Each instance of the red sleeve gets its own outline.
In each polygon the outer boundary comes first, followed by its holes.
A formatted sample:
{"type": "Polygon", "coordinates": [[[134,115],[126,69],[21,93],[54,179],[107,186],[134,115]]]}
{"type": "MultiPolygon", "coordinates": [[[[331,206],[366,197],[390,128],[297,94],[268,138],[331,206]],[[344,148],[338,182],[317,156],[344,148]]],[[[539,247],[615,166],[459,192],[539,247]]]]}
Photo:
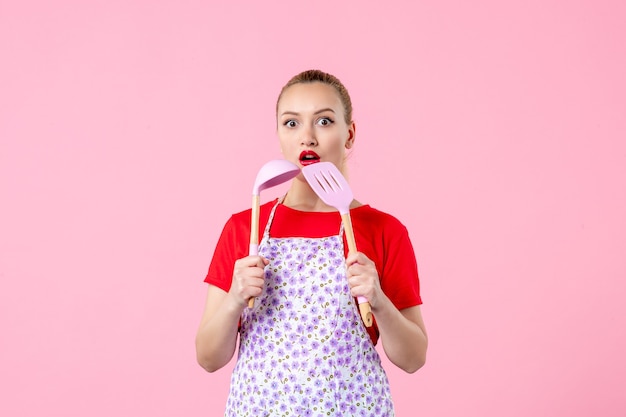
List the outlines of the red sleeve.
{"type": "MultiPolygon", "coordinates": [[[[226,223],[219,238],[210,264],[209,269],[204,281],[225,291],[229,291],[231,286],[233,270],[235,261],[248,255],[249,249],[251,214],[251,209],[232,215],[226,223]]],[[[264,204],[260,207],[259,230],[259,238],[261,238],[271,210],[276,200],[264,204]]]]}
{"type": "Polygon", "coordinates": [[[235,220],[232,216],[226,223],[218,240],[209,268],[205,281],[206,282],[228,292],[230,288],[231,284],[234,262],[243,256],[238,256],[239,249],[238,248],[237,229],[235,220]]]}
{"type": "Polygon", "coordinates": [[[391,222],[385,229],[383,239],[385,243],[384,255],[381,280],[381,287],[385,293],[399,310],[422,304],[416,258],[406,227],[399,222],[391,222]]]}

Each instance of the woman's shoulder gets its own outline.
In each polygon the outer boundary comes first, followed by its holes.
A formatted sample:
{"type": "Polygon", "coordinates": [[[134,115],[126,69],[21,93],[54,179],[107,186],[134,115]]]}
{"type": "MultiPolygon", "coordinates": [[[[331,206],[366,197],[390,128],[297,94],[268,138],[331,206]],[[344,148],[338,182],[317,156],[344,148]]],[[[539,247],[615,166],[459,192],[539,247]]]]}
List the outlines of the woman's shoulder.
{"type": "Polygon", "coordinates": [[[373,207],[368,204],[364,204],[351,210],[351,216],[353,220],[370,223],[372,226],[376,225],[383,228],[390,227],[397,228],[399,227],[404,228],[404,226],[398,218],[391,214],[373,207]]]}

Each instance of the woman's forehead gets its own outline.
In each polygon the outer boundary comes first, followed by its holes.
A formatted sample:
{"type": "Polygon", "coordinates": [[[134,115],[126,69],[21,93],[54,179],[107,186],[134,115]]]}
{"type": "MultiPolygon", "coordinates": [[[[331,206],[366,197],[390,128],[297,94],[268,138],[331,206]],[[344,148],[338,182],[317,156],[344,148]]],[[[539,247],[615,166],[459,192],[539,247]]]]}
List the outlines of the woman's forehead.
{"type": "Polygon", "coordinates": [[[301,111],[316,110],[323,107],[327,107],[332,109],[336,112],[342,109],[342,104],[338,92],[332,86],[319,82],[311,83],[300,83],[292,85],[285,90],[279,102],[279,114],[285,111],[297,111],[299,108],[301,111]]]}

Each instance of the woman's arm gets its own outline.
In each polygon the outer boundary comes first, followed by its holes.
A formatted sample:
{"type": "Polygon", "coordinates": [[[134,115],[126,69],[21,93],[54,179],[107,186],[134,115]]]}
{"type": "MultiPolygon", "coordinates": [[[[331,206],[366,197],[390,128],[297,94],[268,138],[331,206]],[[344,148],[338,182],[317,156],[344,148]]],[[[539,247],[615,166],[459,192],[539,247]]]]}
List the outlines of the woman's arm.
{"type": "Polygon", "coordinates": [[[358,253],[349,255],[346,261],[348,266],[348,278],[352,295],[356,297],[361,296],[366,297],[370,304],[379,329],[384,350],[391,362],[407,372],[412,373],[421,368],[425,364],[428,340],[419,305],[399,311],[381,289],[377,270],[375,264],[362,253],[358,253]]]}
{"type": "Polygon", "coordinates": [[[384,350],[390,361],[400,368],[409,373],[415,372],[425,364],[428,340],[421,314],[420,306],[411,307],[398,311],[388,298],[387,302],[383,305],[371,308],[378,324],[384,350]]]}
{"type": "Polygon", "coordinates": [[[226,292],[215,286],[209,285],[205,308],[196,337],[196,350],[198,363],[209,372],[215,371],[226,365],[233,357],[236,347],[238,332],[238,324],[242,312],[246,307],[249,299],[261,295],[264,282],[264,267],[269,262],[260,256],[249,256],[235,262],[232,282],[230,290],[226,292]]]}

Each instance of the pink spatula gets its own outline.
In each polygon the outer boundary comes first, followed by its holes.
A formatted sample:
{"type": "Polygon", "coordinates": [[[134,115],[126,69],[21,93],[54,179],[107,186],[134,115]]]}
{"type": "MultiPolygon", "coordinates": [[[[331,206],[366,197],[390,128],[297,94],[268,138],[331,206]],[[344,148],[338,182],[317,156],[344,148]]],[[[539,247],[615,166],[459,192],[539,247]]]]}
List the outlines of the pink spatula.
{"type": "MultiPolygon", "coordinates": [[[[333,163],[329,162],[318,162],[301,168],[303,175],[311,187],[324,203],[336,208],[340,212],[345,231],[349,252],[354,254],[357,250],[349,209],[350,205],[353,200],[353,194],[345,178],[333,163]]],[[[358,297],[359,310],[364,323],[367,327],[371,327],[373,323],[373,317],[371,311],[371,307],[367,299],[363,297],[358,297]]]]}
{"type": "MultiPolygon", "coordinates": [[[[260,192],[265,189],[270,188],[285,182],[295,177],[300,172],[300,168],[294,164],[286,160],[276,159],[278,160],[271,160],[263,165],[258,172],[253,186],[252,199],[251,230],[250,238],[249,255],[258,255],[259,233],[260,192]]],[[[254,298],[250,298],[248,305],[251,309],[254,305],[254,298]]]]}

